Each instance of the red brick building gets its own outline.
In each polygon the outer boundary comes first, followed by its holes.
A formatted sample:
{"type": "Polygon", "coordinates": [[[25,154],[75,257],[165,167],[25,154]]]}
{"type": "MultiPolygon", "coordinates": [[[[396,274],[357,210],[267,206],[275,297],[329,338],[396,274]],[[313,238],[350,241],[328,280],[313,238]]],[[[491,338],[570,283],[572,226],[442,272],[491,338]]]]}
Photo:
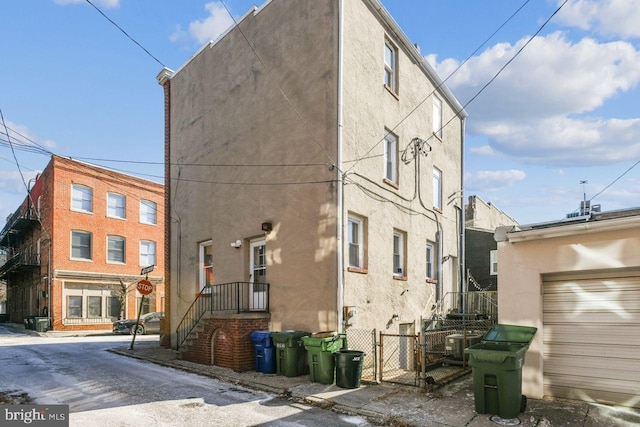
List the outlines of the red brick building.
{"type": "Polygon", "coordinates": [[[38,176],[21,206],[10,216],[0,234],[0,248],[6,251],[7,262],[0,267],[0,280],[7,281],[7,313],[10,322],[21,322],[28,316],[50,317],[53,330],[110,330],[115,319],[136,317],[142,301],[142,313],[164,310],[164,185],[121,173],[54,155],[42,174],[38,176]],[[154,291],[143,301],[135,286],[142,279],[141,268],[156,265],[147,278],[154,284],[154,291]]]}

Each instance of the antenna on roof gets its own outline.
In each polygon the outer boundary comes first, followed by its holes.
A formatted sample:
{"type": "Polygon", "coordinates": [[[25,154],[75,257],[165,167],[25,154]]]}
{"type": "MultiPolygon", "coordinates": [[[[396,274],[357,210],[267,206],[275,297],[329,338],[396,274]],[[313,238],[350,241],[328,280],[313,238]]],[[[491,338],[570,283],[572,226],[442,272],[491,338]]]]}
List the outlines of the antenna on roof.
{"type": "Polygon", "coordinates": [[[583,204],[586,204],[586,193],[585,184],[589,183],[588,182],[588,180],[581,180],[580,183],[583,187],[583,204]]]}
{"type": "Polygon", "coordinates": [[[585,185],[589,182],[586,180],[582,180],[578,182],[583,186],[583,199],[580,204],[580,208],[579,208],[578,212],[574,212],[569,214],[567,214],[567,218],[591,217],[592,213],[600,212],[601,208],[600,205],[591,205],[591,201],[586,199],[586,190],[585,185]]]}

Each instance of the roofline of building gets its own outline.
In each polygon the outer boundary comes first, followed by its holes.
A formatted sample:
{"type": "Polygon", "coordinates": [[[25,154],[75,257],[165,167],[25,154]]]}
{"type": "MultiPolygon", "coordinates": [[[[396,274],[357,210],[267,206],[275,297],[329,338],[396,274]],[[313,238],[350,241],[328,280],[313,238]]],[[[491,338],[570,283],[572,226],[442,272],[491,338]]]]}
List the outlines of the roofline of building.
{"type": "Polygon", "coordinates": [[[454,108],[456,113],[462,119],[467,118],[468,114],[444,82],[432,67],[421,54],[415,44],[413,44],[393,17],[379,0],[366,0],[378,14],[381,19],[388,25],[405,49],[416,63],[433,83],[437,91],[440,91],[454,108]]]}
{"type": "Polygon", "coordinates": [[[495,240],[499,242],[508,241],[512,243],[524,241],[570,236],[578,234],[587,234],[605,231],[611,231],[637,228],[640,224],[640,215],[637,208],[618,211],[595,214],[589,217],[569,218],[565,220],[546,223],[534,224],[526,226],[500,227],[496,230],[495,236],[495,240]],[[606,217],[614,213],[619,214],[629,212],[629,215],[624,216],[606,217]]]}
{"type": "MultiPolygon", "coordinates": [[[[456,113],[461,119],[465,119],[468,115],[462,106],[444,82],[432,67],[420,53],[417,47],[412,43],[396,21],[379,0],[364,0],[369,2],[373,10],[377,12],[379,17],[386,23],[401,43],[403,47],[410,55],[423,72],[432,82],[437,91],[441,92],[447,100],[453,107],[456,113]]],[[[175,71],[165,67],[160,72],[157,76],[158,83],[162,85],[171,79],[181,71],[206,49],[211,48],[218,43],[250,15],[256,15],[259,13],[273,1],[267,0],[261,7],[253,6],[231,26],[214,40],[210,40],[200,48],[184,63],[175,71]]]]}
{"type": "Polygon", "coordinates": [[[165,184],[153,181],[130,174],[115,170],[109,168],[88,163],[71,158],[58,155],[55,154],[51,156],[53,161],[54,157],[59,160],[79,164],[85,167],[93,169],[99,171],[105,171],[111,174],[115,174],[126,178],[135,180],[155,187],[158,189],[163,189],[165,184]]]}

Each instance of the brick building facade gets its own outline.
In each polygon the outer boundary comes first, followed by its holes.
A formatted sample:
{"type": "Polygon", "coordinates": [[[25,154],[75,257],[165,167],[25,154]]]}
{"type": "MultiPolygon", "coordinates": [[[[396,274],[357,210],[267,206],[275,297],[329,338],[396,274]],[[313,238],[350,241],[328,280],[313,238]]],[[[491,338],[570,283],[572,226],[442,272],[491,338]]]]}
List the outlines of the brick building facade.
{"type": "Polygon", "coordinates": [[[8,219],[0,235],[0,246],[7,251],[7,262],[0,267],[0,279],[7,280],[7,312],[10,321],[21,322],[28,316],[50,317],[53,330],[110,330],[113,320],[135,317],[143,301],[142,312],[164,311],[164,185],[121,173],[54,155],[42,174],[38,176],[21,206],[8,219]],[[148,278],[154,285],[154,292],[143,300],[134,285],[141,279],[141,267],[156,266],[148,278]]]}

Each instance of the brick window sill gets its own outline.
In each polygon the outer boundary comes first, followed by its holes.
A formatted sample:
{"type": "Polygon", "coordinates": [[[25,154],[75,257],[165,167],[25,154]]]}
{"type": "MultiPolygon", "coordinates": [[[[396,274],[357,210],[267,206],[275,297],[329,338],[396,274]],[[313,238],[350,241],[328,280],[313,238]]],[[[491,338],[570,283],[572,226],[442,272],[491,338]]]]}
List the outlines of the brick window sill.
{"type": "Polygon", "coordinates": [[[389,178],[384,178],[383,181],[386,184],[392,187],[397,190],[399,189],[399,184],[388,179],[389,178]]]}
{"type": "Polygon", "coordinates": [[[394,275],[393,278],[395,280],[403,281],[407,281],[409,277],[405,276],[394,275]]]}
{"type": "Polygon", "coordinates": [[[368,269],[364,268],[353,267],[349,267],[348,266],[347,271],[360,274],[368,274],[368,269]]]}

